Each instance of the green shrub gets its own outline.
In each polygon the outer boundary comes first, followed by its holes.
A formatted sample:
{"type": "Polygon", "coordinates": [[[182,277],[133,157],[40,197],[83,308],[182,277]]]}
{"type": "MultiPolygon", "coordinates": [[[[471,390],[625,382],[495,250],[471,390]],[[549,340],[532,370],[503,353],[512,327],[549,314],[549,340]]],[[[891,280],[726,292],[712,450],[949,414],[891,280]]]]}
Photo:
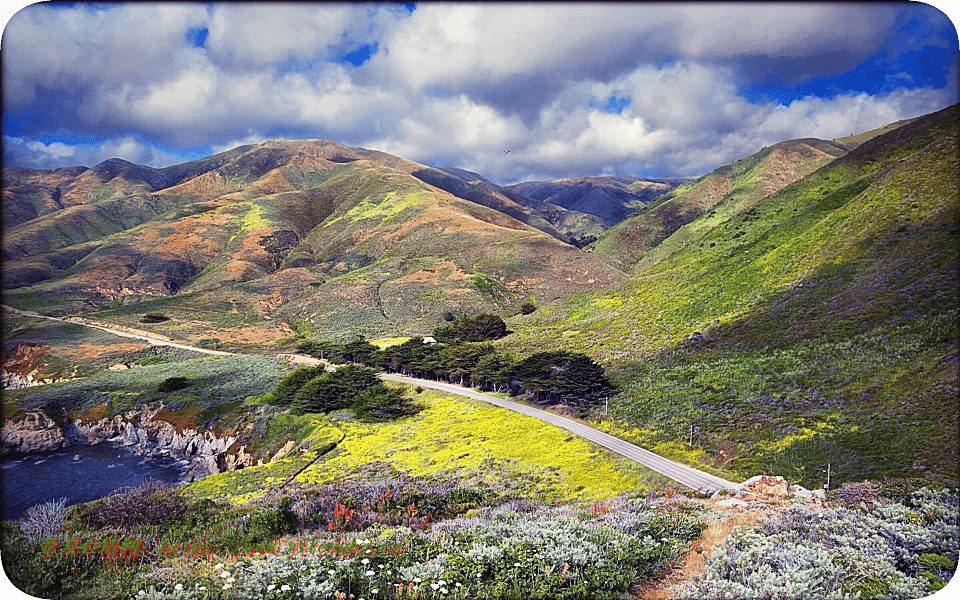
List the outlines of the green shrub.
{"type": "Polygon", "coordinates": [[[140,319],[140,323],[158,323],[170,320],[167,316],[161,314],[153,313],[149,313],[145,315],[140,319]]]}
{"type": "Polygon", "coordinates": [[[191,382],[186,378],[177,376],[168,378],[159,384],[156,391],[164,393],[179,390],[190,386],[191,382]]]}

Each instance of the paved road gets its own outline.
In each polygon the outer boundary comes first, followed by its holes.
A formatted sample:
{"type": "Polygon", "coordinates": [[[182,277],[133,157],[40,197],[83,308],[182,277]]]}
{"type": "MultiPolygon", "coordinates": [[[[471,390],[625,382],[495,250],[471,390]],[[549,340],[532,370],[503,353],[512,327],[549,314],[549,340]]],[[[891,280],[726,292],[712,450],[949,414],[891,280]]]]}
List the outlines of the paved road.
{"type": "Polygon", "coordinates": [[[75,321],[48,316],[33,312],[16,309],[7,305],[3,305],[3,310],[7,310],[14,313],[26,316],[80,325],[96,329],[119,336],[148,342],[152,345],[163,346],[168,346],[201,353],[220,356],[235,355],[235,353],[207,349],[155,338],[144,335],[140,335],[89,323],[75,321]]]}
{"type": "Polygon", "coordinates": [[[381,379],[411,385],[417,385],[479,400],[533,417],[560,427],[631,459],[683,485],[695,490],[715,491],[722,488],[733,489],[735,483],[668,459],[615,437],[572,420],[519,403],[499,398],[457,385],[390,374],[380,374],[381,379]]]}
{"type": "MultiPolygon", "coordinates": [[[[411,385],[417,385],[479,400],[533,417],[560,427],[631,459],[691,489],[713,491],[723,488],[731,489],[737,484],[668,459],[615,437],[572,420],[522,404],[488,395],[462,386],[390,374],[380,374],[381,379],[411,385]]],[[[120,336],[145,341],[153,345],[169,346],[211,355],[236,355],[230,352],[211,350],[131,333],[102,326],[52,317],[3,305],[3,309],[26,316],[82,325],[120,336]]]]}

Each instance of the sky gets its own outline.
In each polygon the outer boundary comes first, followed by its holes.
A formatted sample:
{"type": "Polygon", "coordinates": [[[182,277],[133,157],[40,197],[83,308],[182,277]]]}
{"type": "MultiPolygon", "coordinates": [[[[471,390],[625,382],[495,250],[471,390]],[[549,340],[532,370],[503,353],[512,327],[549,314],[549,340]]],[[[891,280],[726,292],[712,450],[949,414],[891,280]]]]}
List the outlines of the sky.
{"type": "Polygon", "coordinates": [[[4,165],[51,169],[76,165],[91,166],[113,156],[157,168],[272,139],[320,138],[383,151],[435,167],[458,167],[477,172],[499,184],[590,175],[697,176],[784,139],[811,137],[832,139],[935,111],[958,101],[958,44],[955,26],[940,9],[921,3],[575,4],[411,4],[145,3],[35,3],[11,15],[2,35],[4,165]]]}

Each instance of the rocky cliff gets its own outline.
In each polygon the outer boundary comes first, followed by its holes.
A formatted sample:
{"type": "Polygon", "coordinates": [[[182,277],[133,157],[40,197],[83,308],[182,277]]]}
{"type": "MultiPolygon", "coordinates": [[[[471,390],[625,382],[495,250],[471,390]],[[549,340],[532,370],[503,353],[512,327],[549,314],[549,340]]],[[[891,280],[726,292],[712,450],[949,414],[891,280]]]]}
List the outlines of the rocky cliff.
{"type": "Polygon", "coordinates": [[[231,435],[219,436],[213,432],[194,429],[179,429],[174,424],[154,417],[163,406],[154,407],[144,406],[138,410],[90,421],[74,419],[63,428],[42,411],[31,411],[19,420],[7,420],[0,431],[0,453],[18,452],[29,453],[62,448],[74,443],[85,444],[114,443],[128,447],[137,453],[147,456],[166,455],[190,462],[184,473],[185,481],[194,481],[215,473],[261,464],[262,460],[245,451],[245,445],[234,448],[237,438],[231,435]]]}

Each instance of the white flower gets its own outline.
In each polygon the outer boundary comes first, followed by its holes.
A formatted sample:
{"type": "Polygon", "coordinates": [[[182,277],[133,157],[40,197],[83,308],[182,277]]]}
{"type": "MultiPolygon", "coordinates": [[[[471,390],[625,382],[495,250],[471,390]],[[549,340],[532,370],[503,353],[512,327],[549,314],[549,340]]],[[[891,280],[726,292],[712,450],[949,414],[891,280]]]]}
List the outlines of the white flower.
{"type": "Polygon", "coordinates": [[[207,587],[205,586],[199,586],[198,590],[199,589],[201,591],[206,591],[207,589],[207,587]]]}
{"type": "Polygon", "coordinates": [[[370,562],[369,559],[365,558],[360,561],[360,562],[365,565],[369,563],[370,562]]]}
{"type": "Polygon", "coordinates": [[[462,585],[462,584],[458,582],[455,584],[458,588],[463,586],[462,585]]]}
{"type": "Polygon", "coordinates": [[[214,566],[215,571],[216,570],[219,570],[223,568],[224,568],[225,565],[223,563],[219,563],[214,566]]]}
{"type": "Polygon", "coordinates": [[[477,578],[481,578],[481,574],[479,572],[476,576],[477,578]]]}
{"type": "Polygon", "coordinates": [[[233,577],[229,577],[227,580],[227,583],[232,583],[236,581],[237,580],[233,577]]]}
{"type": "Polygon", "coordinates": [[[228,571],[224,571],[220,573],[220,577],[224,579],[225,579],[231,576],[231,575],[228,571]]]}
{"type": "Polygon", "coordinates": [[[521,566],[519,562],[515,562],[513,566],[516,567],[517,567],[521,566]]]}
{"type": "Polygon", "coordinates": [[[328,573],[330,575],[334,575],[335,573],[335,571],[333,570],[329,570],[328,573]]]}
{"type": "Polygon", "coordinates": [[[267,591],[271,591],[277,587],[273,584],[269,584],[267,588],[267,591]]]}
{"type": "Polygon", "coordinates": [[[225,583],[222,587],[222,589],[226,590],[231,588],[233,584],[229,583],[225,583]]]}
{"type": "Polygon", "coordinates": [[[183,589],[183,585],[179,583],[175,585],[174,589],[175,591],[179,591],[183,589]]]}
{"type": "Polygon", "coordinates": [[[145,595],[145,591],[144,590],[140,590],[138,593],[138,597],[139,596],[145,595]]]}
{"type": "Polygon", "coordinates": [[[442,586],[446,585],[446,582],[444,580],[440,579],[438,582],[439,585],[442,586]]]}
{"type": "Polygon", "coordinates": [[[433,590],[437,590],[440,586],[439,585],[435,583],[431,583],[430,586],[433,590]]]}
{"type": "Polygon", "coordinates": [[[421,583],[422,581],[422,579],[418,577],[417,577],[412,580],[416,583],[421,583]]]}
{"type": "Polygon", "coordinates": [[[292,588],[289,585],[285,584],[280,587],[281,591],[288,591],[292,588]]]}
{"type": "Polygon", "coordinates": [[[369,577],[373,576],[375,574],[374,571],[370,570],[369,570],[364,574],[369,577]]]}
{"type": "Polygon", "coordinates": [[[376,594],[378,593],[378,589],[376,588],[372,589],[370,591],[371,594],[376,594]]]}
{"type": "Polygon", "coordinates": [[[443,587],[445,588],[441,588],[439,591],[444,594],[447,594],[448,592],[447,588],[443,587]]]}

